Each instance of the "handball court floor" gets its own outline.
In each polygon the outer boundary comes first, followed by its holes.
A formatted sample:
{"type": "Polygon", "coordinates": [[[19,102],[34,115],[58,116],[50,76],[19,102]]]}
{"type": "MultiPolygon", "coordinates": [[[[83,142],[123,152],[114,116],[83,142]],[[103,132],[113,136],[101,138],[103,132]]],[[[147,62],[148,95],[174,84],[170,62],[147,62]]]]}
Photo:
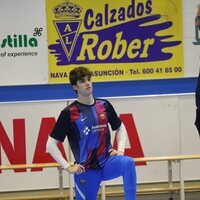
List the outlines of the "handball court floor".
{"type": "MultiPolygon", "coordinates": [[[[146,195],[139,195],[137,196],[137,200],[169,200],[169,194],[153,194],[149,195],[150,194],[146,195]]],[[[200,192],[187,192],[189,193],[185,193],[185,200],[200,200],[200,192]]],[[[124,200],[124,197],[107,197],[106,200],[124,200]]],[[[170,200],[180,200],[180,196],[178,192],[177,194],[173,194],[173,199],[170,200]]]]}
{"type": "MultiPolygon", "coordinates": [[[[143,194],[137,195],[137,200],[180,200],[180,194],[178,193],[174,193],[173,195],[173,199],[169,199],[169,194],[167,193],[163,194],[149,194],[141,195],[143,194]]],[[[197,192],[186,192],[185,195],[185,200],[200,200],[200,193],[199,191],[197,192]]],[[[124,196],[113,196],[111,197],[106,197],[106,200],[124,200],[124,196]]],[[[9,200],[9,196],[8,196],[5,198],[4,194],[2,197],[0,194],[0,200],[9,200]]],[[[15,199],[16,196],[13,194],[10,195],[10,196],[12,200],[15,199]]],[[[52,200],[57,200],[61,198],[59,198],[49,198],[52,200]]],[[[37,198],[37,200],[41,199],[39,198],[37,198]]],[[[46,198],[46,200],[50,199],[48,198],[46,198]]],[[[101,200],[99,197],[98,200],[101,200]]],[[[23,196],[23,200],[25,199],[23,196]]],[[[18,200],[20,199],[18,198],[17,198],[18,200]]],[[[26,198],[29,199],[31,198],[26,198]]]]}

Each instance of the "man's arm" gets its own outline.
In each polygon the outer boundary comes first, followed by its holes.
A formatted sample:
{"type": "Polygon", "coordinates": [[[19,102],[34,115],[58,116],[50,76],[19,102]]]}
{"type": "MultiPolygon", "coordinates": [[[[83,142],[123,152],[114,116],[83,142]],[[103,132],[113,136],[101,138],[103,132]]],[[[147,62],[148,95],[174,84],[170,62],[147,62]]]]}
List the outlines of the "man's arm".
{"type": "Polygon", "coordinates": [[[127,133],[126,129],[123,123],[121,123],[121,125],[117,130],[116,132],[117,136],[118,150],[119,151],[124,153],[125,146],[127,133]]]}
{"type": "Polygon", "coordinates": [[[73,173],[79,174],[83,173],[85,170],[85,168],[81,165],[80,164],[70,165],[63,157],[57,145],[59,141],[50,136],[49,137],[47,141],[46,148],[47,152],[51,154],[51,155],[62,168],[62,169],[66,170],[70,173],[75,174],[73,173]]]}
{"type": "Polygon", "coordinates": [[[126,129],[123,123],[122,122],[120,126],[116,131],[117,137],[117,141],[118,147],[117,151],[113,149],[110,149],[109,153],[111,154],[109,155],[123,155],[124,153],[125,146],[127,133],[126,129]]]}
{"type": "Polygon", "coordinates": [[[46,147],[46,151],[51,154],[51,155],[57,163],[61,164],[60,165],[63,169],[67,169],[70,165],[63,157],[57,145],[59,141],[50,136],[49,137],[47,141],[46,147]]]}

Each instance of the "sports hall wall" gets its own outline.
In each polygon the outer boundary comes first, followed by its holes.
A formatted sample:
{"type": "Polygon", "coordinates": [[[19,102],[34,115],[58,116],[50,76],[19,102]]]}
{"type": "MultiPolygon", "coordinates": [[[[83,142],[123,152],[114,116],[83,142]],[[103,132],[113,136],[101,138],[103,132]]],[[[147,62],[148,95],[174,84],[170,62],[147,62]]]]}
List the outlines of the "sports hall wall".
{"type": "MultiPolygon", "coordinates": [[[[76,12],[69,18],[58,9],[66,2],[61,0],[16,0],[1,0],[0,4],[1,26],[0,37],[0,160],[0,165],[50,162],[54,161],[45,151],[46,140],[61,110],[76,98],[76,94],[72,90],[68,82],[68,74],[71,68],[81,65],[87,66],[93,71],[94,89],[94,96],[99,97],[105,97],[112,103],[127,129],[126,154],[133,157],[166,156],[184,154],[199,154],[200,149],[198,133],[194,125],[196,108],[194,96],[199,69],[200,47],[199,29],[196,23],[199,0],[163,0],[161,4],[159,0],[138,0],[115,1],[101,1],[101,3],[89,1],[73,1],[76,6],[76,12]],[[66,30],[68,34],[63,34],[66,30]]],[[[58,187],[58,174],[56,169],[32,169],[17,171],[0,171],[0,191],[12,191],[54,188],[58,187]]],[[[167,163],[144,163],[137,164],[138,183],[161,182],[166,182],[168,178],[167,171],[167,163]]],[[[200,160],[183,161],[184,180],[199,180],[200,160]]],[[[66,158],[72,157],[66,140],[63,144],[66,158]]],[[[174,163],[174,179],[178,179],[178,164],[174,163]]],[[[64,186],[69,187],[68,174],[64,173],[64,186]]],[[[122,184],[122,179],[115,179],[106,184],[122,184]]],[[[114,132],[111,138],[114,142],[114,132]]]]}

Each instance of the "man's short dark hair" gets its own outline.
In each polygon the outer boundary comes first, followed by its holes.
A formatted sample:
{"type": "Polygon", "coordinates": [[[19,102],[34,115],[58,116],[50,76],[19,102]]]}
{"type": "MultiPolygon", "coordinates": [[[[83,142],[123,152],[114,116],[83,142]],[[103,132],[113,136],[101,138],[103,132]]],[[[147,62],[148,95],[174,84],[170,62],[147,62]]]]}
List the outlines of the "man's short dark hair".
{"type": "Polygon", "coordinates": [[[86,67],[85,67],[79,66],[81,67],[77,67],[70,71],[69,78],[70,84],[72,85],[76,85],[78,80],[80,80],[82,78],[87,76],[90,77],[92,76],[92,72],[86,67]]]}

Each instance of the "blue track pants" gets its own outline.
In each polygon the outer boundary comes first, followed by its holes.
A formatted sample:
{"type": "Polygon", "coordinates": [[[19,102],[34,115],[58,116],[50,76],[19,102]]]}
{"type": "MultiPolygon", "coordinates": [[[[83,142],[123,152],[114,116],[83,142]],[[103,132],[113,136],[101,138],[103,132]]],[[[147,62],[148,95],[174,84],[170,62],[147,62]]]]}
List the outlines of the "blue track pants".
{"type": "Polygon", "coordinates": [[[125,156],[118,155],[116,156],[110,156],[106,162],[103,168],[99,170],[87,170],[83,173],[79,175],[74,175],[75,182],[76,198],[78,200],[96,200],[99,188],[101,181],[104,181],[113,179],[122,176],[124,185],[125,200],[136,200],[136,174],[135,165],[133,159],[133,158],[125,156]]]}

